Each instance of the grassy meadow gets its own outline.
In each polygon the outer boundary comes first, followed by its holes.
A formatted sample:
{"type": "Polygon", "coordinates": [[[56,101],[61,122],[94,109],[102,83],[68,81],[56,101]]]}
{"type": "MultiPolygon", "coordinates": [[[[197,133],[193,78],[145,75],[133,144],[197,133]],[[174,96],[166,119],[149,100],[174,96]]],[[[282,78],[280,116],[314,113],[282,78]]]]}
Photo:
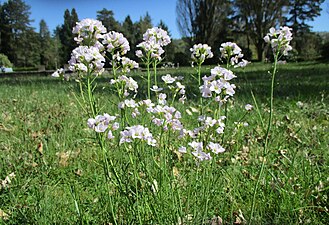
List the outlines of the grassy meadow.
{"type": "MultiPolygon", "coordinates": [[[[164,165],[174,171],[171,177],[161,177],[164,173],[154,165],[150,167],[141,163],[134,166],[135,170],[131,171],[123,166],[127,156],[115,141],[108,144],[107,158],[115,159],[112,164],[127,181],[121,181],[127,193],[123,194],[104,180],[103,156],[94,140],[94,133],[85,125],[88,117],[83,113],[74,96],[77,90],[77,86],[74,80],[68,82],[44,76],[32,76],[0,77],[0,224],[185,224],[328,224],[329,216],[329,64],[316,63],[289,63],[285,65],[279,65],[275,86],[273,128],[270,134],[269,151],[265,157],[263,153],[263,146],[264,131],[262,123],[267,123],[271,80],[268,72],[271,68],[271,64],[252,64],[245,68],[236,70],[237,79],[232,80],[237,86],[235,98],[228,107],[228,122],[225,132],[224,146],[226,150],[214,163],[203,162],[199,165],[191,163],[173,149],[165,149],[170,152],[172,165],[164,165]],[[129,174],[138,171],[140,175],[138,186],[143,196],[134,196],[133,188],[129,188],[129,174]],[[265,160],[264,175],[259,181],[258,191],[254,192],[263,159],[265,160]],[[160,191],[152,195],[153,186],[151,180],[157,180],[160,191]],[[254,110],[246,114],[244,107],[248,103],[254,105],[254,110]],[[4,184],[5,177],[12,173],[15,174],[10,183],[4,184]],[[234,123],[238,121],[249,124],[248,126],[234,123]],[[251,209],[254,208],[252,221],[250,221],[251,209]],[[178,190],[177,186],[185,187],[178,190]],[[149,178],[144,174],[151,174],[149,178]],[[139,213],[135,214],[135,208],[139,213]]],[[[195,123],[186,112],[188,108],[195,105],[197,100],[198,87],[191,74],[195,74],[195,67],[159,70],[159,76],[169,73],[174,76],[183,76],[182,84],[186,85],[187,99],[184,108],[178,108],[182,114],[182,121],[186,124],[195,123]]],[[[99,77],[96,95],[103,112],[117,112],[117,98],[109,84],[110,76],[99,77]]],[[[140,91],[136,99],[146,99],[146,82],[138,76],[141,72],[131,72],[138,82],[140,91]]],[[[135,155],[144,161],[153,160],[149,147],[135,155]]],[[[180,147],[180,141],[174,138],[168,138],[168,145],[180,147]]],[[[211,66],[204,66],[201,73],[209,75],[211,66]]]]}

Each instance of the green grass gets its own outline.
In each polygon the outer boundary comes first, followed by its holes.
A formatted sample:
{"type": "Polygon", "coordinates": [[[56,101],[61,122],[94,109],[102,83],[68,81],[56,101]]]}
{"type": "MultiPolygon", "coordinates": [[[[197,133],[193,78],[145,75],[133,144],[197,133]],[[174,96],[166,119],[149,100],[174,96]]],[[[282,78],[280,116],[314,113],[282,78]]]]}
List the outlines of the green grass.
{"type": "MultiPolygon", "coordinates": [[[[8,219],[0,218],[0,224],[69,224],[84,223],[107,224],[113,221],[111,206],[122,224],[134,224],[139,222],[133,209],[140,207],[145,211],[143,221],[148,224],[178,224],[177,217],[181,216],[182,224],[210,224],[211,219],[217,216],[223,218],[223,224],[242,224],[248,222],[252,203],[253,190],[257,181],[262,159],[263,130],[258,113],[254,110],[243,119],[249,126],[236,127],[233,122],[239,120],[245,114],[244,105],[249,103],[254,105],[251,92],[255,95],[262,118],[267,119],[269,106],[270,64],[254,64],[243,70],[236,70],[237,78],[234,82],[237,86],[234,104],[229,107],[229,120],[225,137],[226,152],[220,155],[216,163],[203,164],[199,167],[172,154],[173,165],[179,171],[174,180],[163,178],[159,186],[163,185],[162,196],[154,197],[144,194],[150,192],[147,181],[153,178],[160,179],[162,173],[141,163],[136,166],[139,171],[146,169],[150,179],[141,177],[140,189],[142,194],[140,205],[129,206],[128,198],[122,197],[112,185],[108,186],[105,181],[101,154],[94,139],[94,134],[86,126],[87,116],[83,114],[73,95],[76,90],[75,81],[64,82],[48,77],[12,77],[0,78],[0,180],[4,180],[7,175],[14,172],[16,176],[8,187],[0,189],[0,209],[8,215],[8,219]],[[175,191],[176,184],[183,186],[180,192],[175,191]],[[42,143],[42,154],[37,146],[42,143]],[[187,219],[191,213],[194,218],[187,219]]],[[[328,105],[329,79],[329,65],[313,63],[279,65],[275,91],[274,125],[270,138],[269,153],[266,157],[265,172],[256,196],[253,224],[327,224],[329,220],[328,202],[329,188],[329,109],[328,105]],[[303,102],[298,106],[297,101],[303,102]]],[[[193,106],[197,100],[197,87],[191,74],[195,74],[195,68],[182,68],[159,72],[159,74],[168,74],[185,76],[183,83],[187,86],[188,97],[187,106],[193,106]]],[[[113,112],[117,109],[113,88],[108,85],[109,77],[102,77],[96,91],[97,96],[104,107],[104,112],[113,112]]],[[[129,173],[134,173],[123,166],[127,156],[115,143],[108,144],[108,157],[119,159],[114,163],[119,173],[129,181],[129,173]]],[[[136,158],[143,157],[144,162],[153,160],[149,153],[150,149],[146,148],[136,158]]],[[[146,97],[146,82],[139,78],[140,89],[144,90],[137,97],[141,99],[146,97]]],[[[181,106],[184,122],[190,126],[193,122],[181,106]]],[[[172,146],[180,146],[180,140],[168,139],[172,146]]],[[[201,74],[209,74],[210,66],[205,66],[201,74]]]]}

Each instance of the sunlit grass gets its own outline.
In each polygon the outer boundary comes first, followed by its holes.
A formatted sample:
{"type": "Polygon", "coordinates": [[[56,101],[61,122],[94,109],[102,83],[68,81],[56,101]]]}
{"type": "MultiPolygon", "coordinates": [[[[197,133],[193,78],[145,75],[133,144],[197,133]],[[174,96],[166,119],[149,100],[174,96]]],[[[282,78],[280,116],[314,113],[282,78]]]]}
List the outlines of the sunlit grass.
{"type": "MultiPolygon", "coordinates": [[[[14,172],[15,176],[8,187],[0,188],[0,209],[8,215],[5,219],[0,210],[0,222],[7,224],[75,224],[79,222],[105,224],[111,221],[109,198],[104,180],[101,156],[93,139],[95,134],[87,128],[85,118],[73,95],[76,86],[74,81],[62,82],[49,77],[32,77],[0,78],[0,180],[4,180],[7,175],[14,172]]],[[[328,64],[303,63],[279,65],[274,102],[275,106],[273,131],[270,138],[271,143],[266,161],[266,170],[260,185],[255,207],[254,224],[326,224],[329,219],[328,203],[329,143],[329,112],[328,105],[329,69],[328,64]]],[[[211,219],[218,217],[222,218],[225,224],[242,224],[247,221],[251,206],[253,191],[262,160],[262,145],[263,132],[258,114],[254,110],[242,120],[250,125],[237,127],[233,123],[238,120],[245,114],[244,105],[248,103],[254,104],[250,92],[254,93],[262,116],[267,117],[270,79],[267,71],[271,69],[271,64],[255,64],[237,72],[237,89],[233,106],[229,108],[230,116],[225,144],[226,150],[206,181],[196,179],[196,175],[184,170],[184,163],[175,155],[177,181],[187,185],[186,192],[181,193],[181,205],[174,202],[159,202],[158,214],[164,224],[170,224],[169,219],[176,218],[169,211],[178,211],[186,217],[180,219],[186,224],[210,224],[211,219]],[[205,203],[198,201],[199,194],[207,194],[209,199],[208,214],[204,215],[201,207],[205,203]],[[213,187],[211,193],[201,193],[202,181],[213,187]],[[179,177],[181,173],[191,177],[179,177]],[[189,220],[190,214],[196,217],[189,220]],[[166,207],[167,212],[160,207],[166,207]]],[[[193,93],[197,93],[197,85],[191,76],[196,73],[195,68],[182,68],[159,71],[159,76],[169,73],[178,76],[185,76],[184,83],[189,91],[187,106],[193,106],[197,100],[193,93]]],[[[96,93],[107,112],[116,108],[113,88],[108,85],[109,77],[103,77],[96,93]]],[[[115,193],[110,193],[117,206],[123,207],[125,200],[115,193]]],[[[115,150],[117,146],[111,145],[110,155],[123,154],[115,150]]],[[[145,89],[137,96],[141,99],[147,97],[145,89]]],[[[202,68],[202,74],[209,73],[210,65],[202,68]]],[[[146,86],[146,82],[138,78],[140,88],[146,86]]],[[[121,218],[121,221],[135,221],[134,218],[121,218]]],[[[182,119],[186,123],[193,123],[187,117],[182,119]]],[[[124,215],[124,207],[116,215],[124,215]]],[[[173,140],[176,147],[180,141],[173,140]]],[[[167,195],[172,194],[168,187],[167,195]]]]}

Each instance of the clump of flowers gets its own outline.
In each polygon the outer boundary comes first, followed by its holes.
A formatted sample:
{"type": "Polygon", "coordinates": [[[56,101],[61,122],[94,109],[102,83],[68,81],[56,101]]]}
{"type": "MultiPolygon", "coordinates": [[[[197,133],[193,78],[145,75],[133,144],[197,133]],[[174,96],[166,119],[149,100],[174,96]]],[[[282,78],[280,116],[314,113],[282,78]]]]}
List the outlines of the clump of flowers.
{"type": "Polygon", "coordinates": [[[148,29],[143,35],[143,40],[146,42],[152,42],[158,44],[162,47],[166,46],[171,43],[171,40],[167,32],[168,31],[166,31],[162,29],[157,27],[155,27],[148,29]]]}
{"type": "Polygon", "coordinates": [[[156,140],[153,137],[148,128],[141,125],[134,125],[136,126],[126,127],[126,129],[120,132],[121,137],[120,140],[120,144],[133,142],[134,139],[138,139],[146,141],[148,145],[153,146],[157,145],[156,144],[156,140]]]}
{"type": "Polygon", "coordinates": [[[290,44],[290,42],[293,38],[292,37],[292,33],[291,30],[293,29],[286,26],[280,26],[280,28],[278,29],[273,28],[275,27],[270,28],[269,33],[264,37],[264,41],[271,44],[272,49],[275,53],[279,51],[281,53],[284,55],[288,55],[288,52],[292,50],[292,48],[290,44]]]}
{"type": "Polygon", "coordinates": [[[129,95],[129,91],[133,91],[136,95],[137,94],[138,84],[132,77],[128,77],[124,75],[120,75],[117,79],[111,79],[110,83],[113,84],[123,87],[123,88],[118,90],[121,91],[118,93],[120,97],[121,96],[127,97],[129,95]]]}
{"type": "Polygon", "coordinates": [[[110,116],[110,115],[106,113],[102,115],[98,115],[94,118],[89,118],[87,122],[88,127],[98,133],[103,133],[108,130],[108,137],[109,139],[113,139],[114,137],[112,133],[112,131],[114,131],[118,129],[119,127],[119,123],[115,122],[113,122],[116,118],[116,116],[110,116]]]}
{"type": "Polygon", "coordinates": [[[124,37],[122,33],[117,32],[113,31],[110,31],[110,32],[104,35],[103,34],[103,39],[102,44],[106,46],[106,50],[112,54],[112,59],[114,59],[118,58],[123,55],[125,55],[129,50],[130,52],[130,48],[128,40],[124,37]]]}
{"type": "Polygon", "coordinates": [[[78,36],[73,39],[80,45],[85,45],[92,46],[96,44],[97,44],[98,40],[104,36],[102,34],[106,33],[106,29],[100,21],[92,19],[86,18],[88,19],[84,19],[81,21],[76,23],[76,25],[73,29],[73,34],[78,34],[76,35],[78,36]]]}
{"type": "Polygon", "coordinates": [[[233,73],[233,72],[227,69],[218,66],[212,69],[211,70],[211,76],[207,77],[205,76],[202,78],[204,82],[204,83],[200,88],[201,93],[203,98],[208,98],[213,96],[214,93],[215,97],[215,101],[219,102],[221,104],[224,102],[226,102],[228,98],[233,96],[235,94],[235,90],[236,86],[235,85],[230,83],[229,81],[234,78],[236,77],[233,73]]]}
{"type": "Polygon", "coordinates": [[[211,47],[206,44],[204,44],[198,43],[200,44],[195,44],[191,49],[190,47],[191,55],[191,59],[199,65],[200,64],[201,64],[206,60],[204,59],[209,59],[213,57],[213,54],[211,50],[211,47]]]}
{"type": "Polygon", "coordinates": [[[249,63],[247,60],[243,59],[243,56],[241,48],[235,43],[233,42],[225,42],[227,43],[222,43],[220,49],[221,54],[221,58],[223,58],[227,59],[227,63],[235,67],[245,67],[249,63]]]}
{"type": "Polygon", "coordinates": [[[104,70],[104,66],[105,60],[104,56],[100,53],[98,48],[96,47],[90,46],[92,47],[84,46],[79,46],[72,51],[71,58],[69,62],[70,66],[69,69],[72,71],[77,72],[94,73],[97,75],[103,74],[104,70]]]}

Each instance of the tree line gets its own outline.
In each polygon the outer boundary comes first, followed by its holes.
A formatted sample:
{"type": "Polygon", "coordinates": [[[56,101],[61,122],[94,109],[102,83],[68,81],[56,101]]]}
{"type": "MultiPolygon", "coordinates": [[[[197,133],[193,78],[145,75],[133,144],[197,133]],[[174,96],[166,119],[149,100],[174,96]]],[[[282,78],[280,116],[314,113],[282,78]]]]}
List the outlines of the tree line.
{"type": "MultiPolygon", "coordinates": [[[[183,38],[174,41],[167,47],[165,60],[183,65],[188,63],[190,45],[197,43],[206,43],[212,46],[214,52],[218,51],[221,43],[227,41],[234,41],[244,48],[247,58],[261,60],[267,57],[263,38],[271,26],[287,25],[292,27],[295,36],[293,45],[295,50],[294,57],[298,60],[316,59],[319,55],[319,43],[323,42],[320,36],[310,31],[310,26],[306,23],[319,15],[321,10],[320,5],[324,0],[279,0],[275,1],[265,0],[177,0],[176,10],[177,16],[177,23],[183,38]]],[[[31,7],[22,0],[9,0],[0,5],[0,53],[6,55],[15,67],[33,67],[44,64],[47,69],[57,68],[66,64],[70,57],[70,53],[76,46],[73,38],[72,29],[79,20],[78,14],[74,8],[65,10],[63,17],[63,24],[57,26],[55,30],[51,33],[45,21],[41,20],[37,31],[31,25],[31,7]]],[[[167,25],[162,21],[158,24],[152,24],[152,19],[148,13],[140,17],[139,21],[133,22],[128,14],[121,23],[115,19],[113,11],[103,8],[97,12],[97,19],[101,21],[108,30],[114,30],[123,33],[130,43],[131,50],[128,57],[136,59],[135,55],[136,45],[142,41],[142,36],[145,31],[155,25],[170,32],[167,25]]]]}
{"type": "MultiPolygon", "coordinates": [[[[64,13],[62,25],[58,25],[52,35],[45,21],[41,20],[39,24],[39,29],[37,32],[31,25],[32,20],[30,19],[31,11],[31,7],[22,0],[9,0],[0,5],[0,52],[8,57],[15,67],[34,67],[40,65],[44,65],[48,69],[58,68],[66,64],[70,57],[71,52],[76,46],[72,32],[73,28],[79,20],[78,14],[74,8],[70,10],[66,9],[64,13]]],[[[135,46],[142,41],[143,35],[147,29],[153,27],[152,20],[149,14],[140,17],[140,21],[133,22],[129,15],[125,18],[123,22],[118,22],[114,17],[113,11],[103,8],[97,12],[97,19],[101,21],[107,29],[122,32],[129,41],[131,46],[130,57],[134,59],[135,46]]],[[[168,28],[163,21],[156,25],[168,31],[168,28]]]]}
{"type": "Polygon", "coordinates": [[[274,1],[270,0],[178,0],[176,8],[177,12],[177,23],[181,32],[191,44],[197,42],[207,43],[217,49],[221,42],[235,40],[239,45],[244,46],[247,51],[255,52],[258,60],[261,61],[267,56],[263,38],[271,27],[288,26],[292,28],[294,37],[293,46],[295,50],[293,56],[297,60],[304,60],[313,59],[320,55],[318,53],[322,41],[320,36],[311,32],[310,27],[307,22],[315,20],[313,19],[320,15],[321,10],[320,6],[325,0],[278,0],[274,1]]]}

